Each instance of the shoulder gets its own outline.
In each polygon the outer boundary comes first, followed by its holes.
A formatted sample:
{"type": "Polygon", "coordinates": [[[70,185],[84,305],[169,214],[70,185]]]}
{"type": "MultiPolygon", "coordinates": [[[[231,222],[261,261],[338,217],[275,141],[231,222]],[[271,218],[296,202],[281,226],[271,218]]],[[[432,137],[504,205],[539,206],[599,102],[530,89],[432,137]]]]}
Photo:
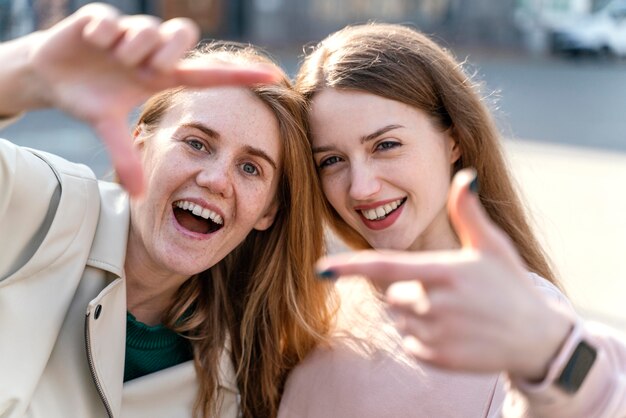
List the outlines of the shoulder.
{"type": "Polygon", "coordinates": [[[98,186],[93,172],[86,166],[72,163],[52,154],[21,147],[4,140],[0,140],[0,228],[0,236],[11,236],[12,246],[0,255],[0,277],[6,277],[16,271],[32,257],[45,240],[54,251],[47,251],[45,259],[51,262],[58,256],[66,251],[76,238],[80,237],[83,246],[89,241],[98,218],[100,200],[98,196],[98,186]]]}
{"type": "Polygon", "coordinates": [[[337,328],[327,345],[318,347],[300,364],[294,368],[287,381],[281,405],[281,417],[294,416],[310,418],[334,416],[368,418],[366,417],[486,416],[494,399],[501,399],[496,393],[502,392],[501,380],[498,375],[476,375],[448,372],[420,362],[408,356],[401,348],[401,338],[384,312],[384,307],[358,283],[339,283],[342,305],[337,328]],[[346,300],[346,294],[351,295],[350,300],[346,300]]]}
{"type": "MultiPolygon", "coordinates": [[[[96,191],[96,176],[90,168],[82,164],[73,163],[53,154],[38,150],[19,146],[0,138],[0,170],[3,174],[1,180],[5,191],[10,187],[35,187],[45,189],[58,186],[70,192],[74,186],[84,187],[87,185],[96,191]]],[[[39,194],[30,194],[30,199],[35,201],[39,194]]]]}
{"type": "Polygon", "coordinates": [[[574,311],[573,307],[569,299],[565,296],[563,292],[559,289],[552,283],[546,279],[539,275],[533,272],[528,272],[528,277],[532,282],[537,290],[546,297],[549,301],[557,304],[558,306],[566,308],[567,310],[574,311]]]}

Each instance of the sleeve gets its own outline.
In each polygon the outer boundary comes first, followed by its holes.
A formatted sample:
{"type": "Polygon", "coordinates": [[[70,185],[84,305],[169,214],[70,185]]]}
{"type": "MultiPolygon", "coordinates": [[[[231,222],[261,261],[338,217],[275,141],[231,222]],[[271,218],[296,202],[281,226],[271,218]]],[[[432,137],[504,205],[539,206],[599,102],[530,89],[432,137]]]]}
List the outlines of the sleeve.
{"type": "Polygon", "coordinates": [[[87,167],[69,162],[51,154],[30,150],[0,139],[0,416],[3,410],[13,411],[18,415],[29,404],[47,364],[85,268],[99,217],[100,200],[97,179],[87,167]]]}
{"type": "Polygon", "coordinates": [[[502,416],[509,418],[513,417],[588,418],[613,418],[626,417],[626,340],[624,336],[602,324],[577,319],[576,324],[554,359],[544,380],[534,384],[521,380],[511,379],[502,416]],[[577,346],[582,340],[596,349],[596,358],[578,390],[574,393],[568,393],[555,384],[577,346]]]}
{"type": "Polygon", "coordinates": [[[0,139],[0,248],[0,282],[12,274],[32,256],[41,242],[56,210],[60,193],[60,183],[50,165],[32,153],[5,140],[0,139]]]}

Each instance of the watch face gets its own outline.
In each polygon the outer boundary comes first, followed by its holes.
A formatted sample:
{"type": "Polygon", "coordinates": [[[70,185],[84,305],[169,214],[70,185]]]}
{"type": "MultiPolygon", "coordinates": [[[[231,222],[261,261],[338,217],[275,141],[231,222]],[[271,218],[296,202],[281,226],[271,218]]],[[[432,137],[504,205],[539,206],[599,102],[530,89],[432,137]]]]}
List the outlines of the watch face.
{"type": "Polygon", "coordinates": [[[597,355],[597,353],[595,349],[584,341],[581,341],[574,351],[571,357],[557,381],[557,384],[568,393],[573,393],[577,391],[582,384],[593,364],[597,355]]]}

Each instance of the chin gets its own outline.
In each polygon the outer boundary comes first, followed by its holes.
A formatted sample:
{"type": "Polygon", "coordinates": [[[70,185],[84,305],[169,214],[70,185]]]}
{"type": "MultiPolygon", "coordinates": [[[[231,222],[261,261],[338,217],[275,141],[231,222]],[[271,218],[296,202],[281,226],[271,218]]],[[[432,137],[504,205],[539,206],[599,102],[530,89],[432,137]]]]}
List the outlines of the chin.
{"type": "Polygon", "coordinates": [[[206,270],[212,266],[206,266],[206,262],[202,265],[198,265],[194,262],[198,259],[191,259],[181,258],[183,259],[173,260],[171,259],[166,261],[165,265],[168,270],[178,275],[191,277],[206,270]]]}
{"type": "Polygon", "coordinates": [[[411,245],[407,243],[407,244],[399,242],[395,239],[392,238],[388,240],[372,240],[367,242],[375,249],[378,250],[389,250],[402,251],[406,251],[410,250],[411,245]]]}

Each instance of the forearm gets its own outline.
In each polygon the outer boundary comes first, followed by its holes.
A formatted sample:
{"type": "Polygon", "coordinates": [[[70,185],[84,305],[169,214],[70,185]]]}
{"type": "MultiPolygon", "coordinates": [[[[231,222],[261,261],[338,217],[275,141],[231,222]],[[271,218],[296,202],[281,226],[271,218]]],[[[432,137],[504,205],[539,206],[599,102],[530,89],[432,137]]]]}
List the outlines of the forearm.
{"type": "Polygon", "coordinates": [[[0,44],[0,62],[4,63],[0,67],[0,117],[4,118],[13,116],[28,110],[45,107],[44,96],[42,88],[33,73],[30,61],[31,52],[36,42],[41,33],[34,33],[17,39],[0,44]]]}

